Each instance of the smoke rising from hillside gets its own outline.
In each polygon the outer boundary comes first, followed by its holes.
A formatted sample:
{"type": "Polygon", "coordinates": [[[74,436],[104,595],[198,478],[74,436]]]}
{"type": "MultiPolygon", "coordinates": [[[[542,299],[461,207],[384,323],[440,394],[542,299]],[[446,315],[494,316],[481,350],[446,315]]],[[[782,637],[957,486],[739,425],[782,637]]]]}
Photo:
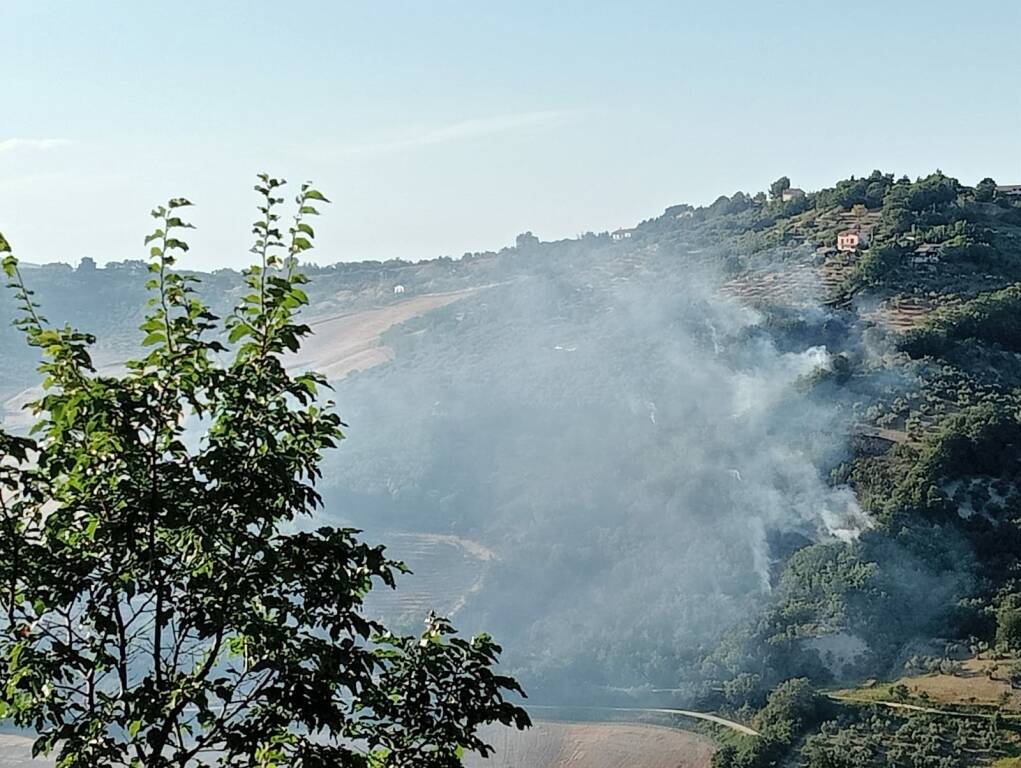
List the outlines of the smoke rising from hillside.
{"type": "Polygon", "coordinates": [[[782,352],[760,327],[761,316],[720,295],[710,274],[651,265],[626,277],[611,264],[567,259],[526,269],[528,275],[407,324],[392,334],[396,360],[341,382],[336,394],[350,437],[328,469],[330,514],[366,528],[370,536],[386,529],[443,531],[478,539],[501,555],[482,592],[457,620],[468,629],[487,628],[508,648],[508,663],[529,682],[555,678],[601,685],[674,683],[693,657],[729,627],[746,620],[769,593],[778,548],[783,542],[854,538],[868,523],[848,488],[828,486],[824,475],[846,452],[847,416],[837,403],[817,401],[801,380],[829,364],[828,351],[809,339],[782,352]]]}

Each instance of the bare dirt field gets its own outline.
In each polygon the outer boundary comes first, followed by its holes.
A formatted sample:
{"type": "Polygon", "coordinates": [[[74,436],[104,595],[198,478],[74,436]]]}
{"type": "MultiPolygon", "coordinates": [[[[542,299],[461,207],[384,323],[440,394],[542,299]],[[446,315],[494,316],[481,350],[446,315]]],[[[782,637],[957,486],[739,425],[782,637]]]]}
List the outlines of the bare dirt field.
{"type": "MultiPolygon", "coordinates": [[[[485,730],[484,738],[498,750],[489,760],[472,754],[466,758],[466,768],[708,768],[715,746],[708,738],[692,733],[658,726],[634,724],[565,723],[540,721],[524,734],[504,727],[492,727],[485,730]]],[[[30,759],[31,740],[20,736],[0,735],[0,768],[48,768],[53,762],[30,759]]]]}
{"type": "Polygon", "coordinates": [[[489,760],[471,755],[466,761],[467,768],[708,768],[715,746],[711,740],[697,734],[659,726],[621,723],[568,723],[539,721],[528,731],[522,733],[506,728],[491,727],[484,732],[484,738],[497,750],[489,760]]]}
{"type": "Polygon", "coordinates": [[[298,354],[289,359],[289,367],[298,370],[316,370],[335,382],[355,370],[365,370],[390,360],[394,354],[390,348],[380,344],[381,337],[391,327],[475,293],[481,288],[471,288],[458,291],[422,295],[388,305],[330,317],[311,318],[308,322],[314,332],[305,342],[298,354]]]}
{"type": "MultiPolygon", "coordinates": [[[[389,305],[330,316],[313,317],[307,321],[314,331],[297,355],[288,358],[289,367],[293,370],[315,370],[336,382],[355,370],[365,370],[390,360],[394,354],[390,348],[380,343],[382,335],[393,326],[454,302],[489,286],[481,286],[461,290],[423,295],[396,302],[389,305]]],[[[32,422],[32,415],[24,410],[24,404],[42,396],[42,388],[34,387],[15,393],[6,393],[0,400],[0,419],[7,428],[28,428],[32,422]]],[[[102,374],[112,375],[123,372],[123,364],[106,355],[96,360],[102,374]]]]}
{"type": "Polygon", "coordinates": [[[901,684],[907,687],[912,703],[917,704],[921,701],[933,707],[962,706],[973,707],[984,707],[1013,715],[1021,711],[1021,692],[1013,688],[1008,681],[1010,668],[1017,663],[1016,659],[999,660],[984,658],[970,658],[963,661],[960,670],[953,674],[931,674],[903,677],[890,683],[836,693],[861,700],[882,700],[891,698],[890,687],[901,684]]]}

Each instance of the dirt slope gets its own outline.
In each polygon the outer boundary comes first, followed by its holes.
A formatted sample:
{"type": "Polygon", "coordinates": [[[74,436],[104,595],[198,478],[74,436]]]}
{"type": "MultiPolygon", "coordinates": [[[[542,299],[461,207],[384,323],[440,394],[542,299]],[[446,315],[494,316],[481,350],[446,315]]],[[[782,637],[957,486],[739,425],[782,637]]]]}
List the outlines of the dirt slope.
{"type": "Polygon", "coordinates": [[[529,731],[522,733],[505,728],[488,728],[483,736],[497,751],[488,761],[474,755],[465,760],[467,768],[708,768],[715,746],[708,738],[696,734],[658,726],[620,723],[566,723],[539,721],[529,731]]]}
{"type": "Polygon", "coordinates": [[[295,370],[316,370],[331,380],[339,380],[354,370],[364,370],[392,359],[392,350],[380,344],[380,337],[393,326],[437,308],[448,305],[481,289],[469,288],[464,290],[418,296],[386,306],[357,311],[336,316],[313,318],[308,321],[314,332],[305,342],[298,354],[289,360],[289,367],[295,370]]]}
{"type": "MultiPolygon", "coordinates": [[[[445,306],[490,286],[486,285],[455,291],[421,295],[380,307],[354,311],[339,315],[312,317],[307,322],[312,327],[313,335],[307,338],[298,354],[290,357],[287,364],[295,371],[316,370],[335,382],[355,370],[365,370],[390,360],[393,355],[391,348],[380,344],[381,336],[393,326],[435,309],[445,306]]],[[[0,419],[7,428],[28,428],[32,422],[31,414],[24,410],[24,404],[42,396],[42,388],[32,387],[0,401],[0,419]]],[[[105,359],[96,359],[101,372],[108,375],[122,373],[123,363],[105,359]]]]}

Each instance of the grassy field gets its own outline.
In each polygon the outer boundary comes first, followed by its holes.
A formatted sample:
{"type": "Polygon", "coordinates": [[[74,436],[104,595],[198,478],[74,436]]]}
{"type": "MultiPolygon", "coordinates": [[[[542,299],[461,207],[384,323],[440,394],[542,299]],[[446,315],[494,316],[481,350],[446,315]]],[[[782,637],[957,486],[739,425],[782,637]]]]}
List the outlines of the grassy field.
{"type": "Polygon", "coordinates": [[[1000,709],[1004,712],[1021,714],[1021,691],[1012,689],[1006,679],[1008,667],[1014,664],[1016,660],[999,660],[980,658],[971,658],[962,662],[960,672],[952,675],[939,673],[902,677],[894,681],[832,692],[834,696],[869,701],[900,701],[930,707],[1000,709]],[[894,690],[898,685],[907,688],[907,698],[898,697],[894,690]]]}

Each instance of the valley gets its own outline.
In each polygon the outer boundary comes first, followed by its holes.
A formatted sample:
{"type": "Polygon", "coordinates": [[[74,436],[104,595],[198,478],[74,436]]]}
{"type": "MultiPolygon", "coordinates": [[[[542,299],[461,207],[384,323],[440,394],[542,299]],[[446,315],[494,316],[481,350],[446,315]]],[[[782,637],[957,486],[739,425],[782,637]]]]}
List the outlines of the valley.
{"type": "MultiPolygon", "coordinates": [[[[312,331],[300,353],[284,358],[290,371],[319,370],[331,384],[346,440],[322,462],[323,519],[361,531],[414,571],[370,592],[365,610],[400,632],[416,633],[431,609],[452,618],[465,635],[490,632],[504,649],[501,668],[523,682],[538,725],[525,735],[493,730],[499,768],[704,768],[760,768],[782,758],[791,766],[879,766],[908,754],[962,768],[1011,759],[1019,749],[1010,727],[1018,702],[1009,680],[1021,652],[1019,468],[1021,459],[1021,345],[1017,331],[1021,266],[1021,207],[1012,199],[977,200],[979,192],[939,173],[912,182],[879,172],[788,200],[737,194],[700,208],[667,211],[637,224],[625,240],[597,232],[548,243],[526,233],[504,249],[418,263],[310,265],[309,306],[301,317],[312,331]],[[696,712],[723,718],[700,735],[639,723],[557,722],[548,705],[696,712]],[[870,232],[868,246],[836,252],[837,238],[854,226],[870,232]],[[854,654],[834,654],[839,638],[852,638],[854,654]]],[[[40,303],[106,340],[96,353],[98,376],[115,375],[133,352],[142,267],[132,264],[78,272],[46,267],[30,270],[40,303]],[[120,298],[101,305],[73,287],[76,279],[120,298]]],[[[0,335],[5,425],[23,431],[30,422],[18,406],[34,395],[36,356],[10,328],[0,335]]],[[[216,315],[229,315],[239,276],[223,269],[197,283],[216,315]]]]}

